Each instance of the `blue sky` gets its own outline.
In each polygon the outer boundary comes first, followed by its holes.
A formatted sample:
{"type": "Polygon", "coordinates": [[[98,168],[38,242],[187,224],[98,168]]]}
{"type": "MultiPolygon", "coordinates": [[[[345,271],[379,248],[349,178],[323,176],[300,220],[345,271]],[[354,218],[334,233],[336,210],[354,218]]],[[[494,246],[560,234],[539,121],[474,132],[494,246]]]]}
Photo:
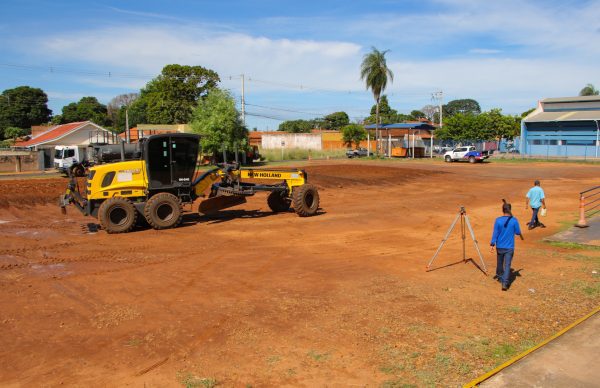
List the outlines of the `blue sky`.
{"type": "Polygon", "coordinates": [[[230,90],[239,99],[241,92],[240,73],[246,76],[247,126],[274,130],[282,119],[306,119],[344,109],[354,120],[367,116],[374,99],[359,77],[360,62],[371,46],[388,51],[388,64],[396,76],[386,92],[393,108],[406,113],[431,103],[431,92],[444,91],[444,99],[473,98],[479,101],[483,109],[502,108],[505,113],[518,114],[534,106],[540,98],[576,95],[587,82],[600,87],[600,0],[578,1],[556,1],[508,0],[491,2],[474,0],[394,1],[259,1],[73,1],[22,0],[4,1],[0,18],[0,90],[25,85],[42,88],[49,96],[49,105],[55,114],[60,113],[62,106],[86,96],[95,96],[104,104],[118,94],[138,91],[168,63],[208,66],[222,77],[221,86],[230,90]]]}

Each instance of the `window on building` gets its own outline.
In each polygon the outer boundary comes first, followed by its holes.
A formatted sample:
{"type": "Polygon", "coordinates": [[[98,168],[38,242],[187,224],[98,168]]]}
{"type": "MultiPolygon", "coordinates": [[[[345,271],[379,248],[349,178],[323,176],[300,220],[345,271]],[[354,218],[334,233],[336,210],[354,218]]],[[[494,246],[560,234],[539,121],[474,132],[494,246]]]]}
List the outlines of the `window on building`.
{"type": "Polygon", "coordinates": [[[569,145],[588,146],[594,146],[595,144],[595,140],[563,140],[563,145],[569,145]]]}
{"type": "Polygon", "coordinates": [[[531,146],[532,145],[558,145],[558,140],[554,140],[538,139],[534,139],[530,141],[531,146]]]}

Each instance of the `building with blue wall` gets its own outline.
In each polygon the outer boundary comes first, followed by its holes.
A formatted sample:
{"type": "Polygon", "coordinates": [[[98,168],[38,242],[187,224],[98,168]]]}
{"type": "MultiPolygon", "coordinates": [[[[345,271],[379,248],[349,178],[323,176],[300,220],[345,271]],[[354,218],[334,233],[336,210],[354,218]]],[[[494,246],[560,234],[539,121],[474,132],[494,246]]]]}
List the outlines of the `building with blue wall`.
{"type": "Polygon", "coordinates": [[[580,157],[600,157],[600,96],[581,96],[579,97],[549,98],[540,101],[537,109],[530,113],[521,123],[520,153],[525,155],[550,157],[554,156],[565,157],[575,156],[580,157]]]}

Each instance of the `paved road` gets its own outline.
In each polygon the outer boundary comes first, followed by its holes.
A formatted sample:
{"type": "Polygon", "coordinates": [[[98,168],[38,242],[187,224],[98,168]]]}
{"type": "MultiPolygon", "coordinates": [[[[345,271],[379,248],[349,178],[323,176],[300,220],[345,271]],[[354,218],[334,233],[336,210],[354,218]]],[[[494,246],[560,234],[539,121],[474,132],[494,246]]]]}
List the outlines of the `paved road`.
{"type": "Polygon", "coordinates": [[[495,375],[480,385],[482,387],[568,387],[572,388],[581,387],[600,387],[600,369],[597,364],[600,352],[600,312],[596,314],[564,334],[495,375]]]}

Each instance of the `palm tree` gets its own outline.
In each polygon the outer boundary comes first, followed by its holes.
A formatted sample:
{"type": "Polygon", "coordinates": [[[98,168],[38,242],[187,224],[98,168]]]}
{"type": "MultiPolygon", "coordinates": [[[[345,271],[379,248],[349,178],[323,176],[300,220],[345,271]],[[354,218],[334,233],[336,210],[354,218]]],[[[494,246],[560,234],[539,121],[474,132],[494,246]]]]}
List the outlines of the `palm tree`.
{"type": "Polygon", "coordinates": [[[595,96],[600,94],[600,92],[595,88],[593,84],[588,84],[579,92],[579,96],[595,96]]]}
{"type": "MultiPolygon", "coordinates": [[[[372,51],[364,55],[360,71],[361,79],[365,81],[366,88],[372,90],[376,105],[376,139],[380,138],[378,132],[380,119],[379,116],[379,106],[381,94],[387,88],[388,79],[393,83],[393,72],[387,67],[385,55],[389,50],[381,51],[378,50],[374,47],[372,47],[372,51]]],[[[378,141],[377,153],[379,154],[380,150],[379,143],[378,141]]]]}

